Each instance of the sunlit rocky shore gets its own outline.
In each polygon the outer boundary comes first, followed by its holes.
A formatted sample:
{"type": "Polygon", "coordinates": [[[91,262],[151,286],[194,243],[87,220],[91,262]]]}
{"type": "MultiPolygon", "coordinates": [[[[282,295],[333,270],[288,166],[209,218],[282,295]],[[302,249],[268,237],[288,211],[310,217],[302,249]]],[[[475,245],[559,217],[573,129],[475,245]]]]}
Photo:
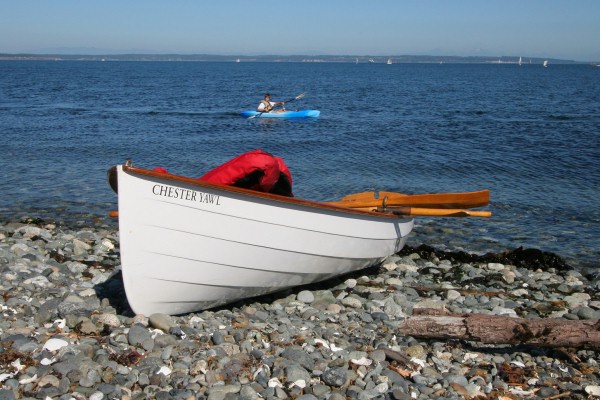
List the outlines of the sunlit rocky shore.
{"type": "Polygon", "coordinates": [[[600,374],[597,345],[583,344],[577,348],[556,348],[552,346],[485,344],[459,338],[444,340],[411,337],[400,334],[400,327],[420,309],[433,309],[458,315],[479,314],[535,319],[597,321],[600,317],[600,276],[596,271],[574,270],[556,255],[532,249],[517,249],[496,254],[476,255],[465,252],[443,252],[427,246],[408,247],[376,267],[336,279],[196,313],[177,316],[161,315],[134,315],[128,306],[122,283],[117,224],[108,220],[61,222],[24,218],[0,222],[0,400],[25,398],[82,399],[288,399],[544,399],[600,397],[600,374]]]}

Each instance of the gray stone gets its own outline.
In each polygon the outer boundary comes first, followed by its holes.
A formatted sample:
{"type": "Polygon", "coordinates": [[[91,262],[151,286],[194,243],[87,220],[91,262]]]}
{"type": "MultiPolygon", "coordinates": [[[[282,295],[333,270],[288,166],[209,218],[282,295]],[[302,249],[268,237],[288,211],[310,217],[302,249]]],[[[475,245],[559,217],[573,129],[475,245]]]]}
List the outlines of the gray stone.
{"type": "Polygon", "coordinates": [[[281,356],[290,360],[293,360],[298,363],[304,368],[309,371],[313,370],[315,365],[314,361],[305,351],[301,349],[287,348],[281,354],[281,356]]]}
{"type": "Polygon", "coordinates": [[[16,400],[17,397],[16,396],[13,390],[6,389],[0,388],[0,400],[16,400]]]}
{"type": "Polygon", "coordinates": [[[149,316],[148,322],[150,326],[161,330],[167,334],[171,328],[176,326],[176,325],[171,316],[166,314],[156,313],[149,316]]]}
{"type": "Polygon", "coordinates": [[[600,319],[600,310],[595,310],[591,308],[587,307],[582,307],[577,311],[577,315],[580,319],[585,320],[596,320],[600,319]]]}
{"type": "Polygon", "coordinates": [[[322,378],[323,382],[331,386],[339,387],[345,384],[346,380],[347,368],[331,368],[323,372],[322,378]]]}
{"type": "Polygon", "coordinates": [[[305,369],[298,365],[290,365],[285,368],[286,380],[289,382],[293,382],[304,381],[305,386],[310,383],[311,377],[310,373],[305,369]]]}
{"type": "Polygon", "coordinates": [[[212,335],[212,341],[214,345],[219,345],[225,342],[224,335],[219,331],[214,331],[212,335]]]}
{"type": "Polygon", "coordinates": [[[250,385],[244,385],[243,387],[242,385],[240,392],[239,391],[240,400],[256,400],[260,397],[259,396],[256,390],[250,385]]]}
{"type": "Polygon", "coordinates": [[[460,385],[464,387],[469,383],[467,379],[464,375],[448,375],[446,378],[447,381],[451,383],[455,383],[460,385]]]}
{"type": "Polygon", "coordinates": [[[314,294],[310,291],[306,290],[303,290],[298,293],[297,298],[298,301],[309,304],[313,302],[315,298],[314,294]]]}
{"type": "Polygon", "coordinates": [[[128,343],[133,346],[141,347],[145,340],[151,340],[151,334],[146,327],[141,325],[137,324],[132,326],[129,330],[127,338],[128,338],[128,343]]]}
{"type": "Polygon", "coordinates": [[[60,316],[64,318],[69,315],[76,316],[85,316],[89,317],[93,312],[97,311],[100,307],[100,303],[98,299],[94,297],[90,298],[82,298],[78,296],[72,295],[66,299],[58,305],[58,311],[60,316]]]}

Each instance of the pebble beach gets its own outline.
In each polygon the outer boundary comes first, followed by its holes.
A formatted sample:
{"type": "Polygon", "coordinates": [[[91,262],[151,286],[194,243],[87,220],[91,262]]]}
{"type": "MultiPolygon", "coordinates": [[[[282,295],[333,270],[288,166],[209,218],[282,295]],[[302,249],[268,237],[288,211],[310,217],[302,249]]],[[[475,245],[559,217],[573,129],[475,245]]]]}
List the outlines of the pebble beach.
{"type": "Polygon", "coordinates": [[[408,247],[379,266],[320,283],[186,315],[135,315],[129,308],[122,283],[118,231],[115,224],[91,223],[81,227],[37,219],[24,218],[0,223],[0,400],[23,399],[302,399],[579,399],[600,398],[600,369],[597,349],[583,347],[570,349],[528,345],[484,344],[461,339],[441,340],[403,336],[398,329],[419,309],[435,309],[463,315],[474,313],[532,319],[600,320],[600,271],[573,269],[554,254],[528,249],[518,249],[499,254],[476,255],[436,251],[428,246],[408,247]]]}

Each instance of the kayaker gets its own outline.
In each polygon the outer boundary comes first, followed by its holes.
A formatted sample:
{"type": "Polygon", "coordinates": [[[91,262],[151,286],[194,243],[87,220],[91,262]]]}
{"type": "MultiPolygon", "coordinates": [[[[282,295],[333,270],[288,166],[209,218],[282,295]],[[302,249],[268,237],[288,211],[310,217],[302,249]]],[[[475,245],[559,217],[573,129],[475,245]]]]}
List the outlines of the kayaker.
{"type": "MultiPolygon", "coordinates": [[[[257,108],[257,111],[262,113],[263,112],[269,112],[277,105],[285,105],[285,102],[273,102],[271,101],[271,97],[269,93],[266,93],[263,100],[261,100],[257,108]]],[[[281,108],[283,109],[279,111],[285,111],[285,108],[281,108]]]]}

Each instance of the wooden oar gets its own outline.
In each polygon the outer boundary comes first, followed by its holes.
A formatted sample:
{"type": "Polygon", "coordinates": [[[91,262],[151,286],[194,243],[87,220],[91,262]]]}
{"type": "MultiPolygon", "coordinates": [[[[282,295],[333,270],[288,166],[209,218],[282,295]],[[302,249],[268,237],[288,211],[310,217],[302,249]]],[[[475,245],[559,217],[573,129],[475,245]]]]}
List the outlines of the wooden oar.
{"type": "Polygon", "coordinates": [[[379,207],[375,208],[371,207],[359,208],[363,210],[381,212],[390,212],[397,215],[408,216],[429,216],[452,217],[479,217],[488,218],[492,216],[491,211],[477,211],[461,209],[451,209],[407,207],[379,207]]]}
{"type": "Polygon", "coordinates": [[[392,192],[379,192],[378,198],[374,192],[365,192],[348,195],[344,197],[341,201],[331,202],[327,202],[326,204],[352,208],[378,207],[383,205],[383,201],[387,198],[387,206],[408,206],[428,208],[474,208],[488,205],[490,200],[489,190],[483,190],[475,192],[427,194],[409,195],[392,192]]]}

